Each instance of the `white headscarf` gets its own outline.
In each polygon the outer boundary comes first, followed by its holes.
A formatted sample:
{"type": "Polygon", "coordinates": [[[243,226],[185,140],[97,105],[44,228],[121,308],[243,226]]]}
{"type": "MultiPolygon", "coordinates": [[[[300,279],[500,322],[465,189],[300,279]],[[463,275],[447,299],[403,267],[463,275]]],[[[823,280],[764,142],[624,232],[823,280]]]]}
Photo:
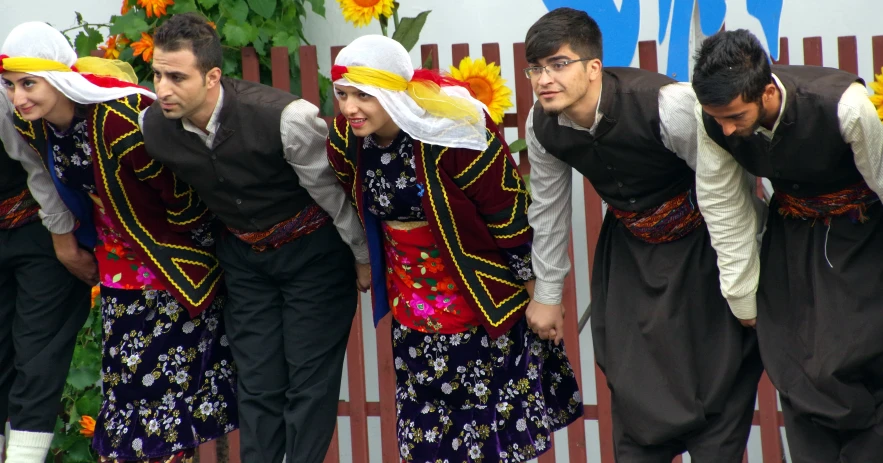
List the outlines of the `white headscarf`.
{"type": "MultiPolygon", "coordinates": [[[[413,138],[425,143],[455,148],[462,148],[483,151],[487,148],[486,127],[484,113],[487,109],[484,104],[472,97],[464,87],[456,86],[441,86],[440,92],[450,97],[454,97],[468,108],[474,108],[474,113],[467,118],[457,119],[436,116],[431,114],[417,103],[407,91],[391,90],[371,85],[355,83],[344,76],[334,81],[335,85],[351,86],[375,97],[397,126],[413,138]]],[[[409,55],[403,46],[395,40],[379,35],[366,35],[356,39],[340,51],[335,61],[335,66],[356,67],[364,67],[394,73],[410,83],[415,72],[409,55]]]]}
{"type": "Polygon", "coordinates": [[[136,84],[134,73],[128,63],[100,58],[85,58],[79,59],[61,32],[42,22],[26,22],[15,27],[10,33],[0,49],[0,57],[9,58],[37,58],[56,62],[72,69],[76,66],[78,72],[68,72],[56,70],[19,70],[14,66],[5,66],[0,60],[0,67],[9,72],[23,72],[46,79],[52,85],[72,101],[82,104],[92,104],[115,100],[135,93],[156,99],[156,95],[148,89],[130,84],[136,84]],[[112,77],[123,82],[115,82],[108,77],[112,77]],[[105,79],[93,79],[96,75],[105,79]],[[104,73],[98,69],[109,71],[104,73]]]}

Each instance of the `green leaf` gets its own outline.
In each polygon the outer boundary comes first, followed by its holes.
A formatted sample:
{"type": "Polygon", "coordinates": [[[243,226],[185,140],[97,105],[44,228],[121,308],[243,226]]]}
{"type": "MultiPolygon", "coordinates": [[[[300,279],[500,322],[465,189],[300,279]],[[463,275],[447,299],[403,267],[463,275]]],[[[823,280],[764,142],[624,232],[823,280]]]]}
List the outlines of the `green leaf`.
{"type": "Polygon", "coordinates": [[[212,8],[218,4],[218,0],[198,0],[199,5],[203,7],[205,9],[210,9],[212,8]]]}
{"type": "Polygon", "coordinates": [[[228,45],[235,47],[241,47],[245,46],[250,42],[248,33],[243,26],[236,25],[229,21],[224,27],[222,31],[223,37],[228,45]]]}
{"type": "Polygon", "coordinates": [[[199,11],[195,0],[175,0],[175,2],[168,10],[168,14],[178,14],[190,12],[195,12],[199,11]]]}
{"type": "Polygon", "coordinates": [[[324,0],[307,0],[311,7],[312,11],[316,14],[320,16],[325,17],[325,4],[324,0]]]}
{"type": "Polygon", "coordinates": [[[94,418],[98,415],[102,401],[102,397],[99,388],[93,388],[88,390],[85,394],[76,401],[76,410],[81,415],[87,415],[94,418]]]}
{"type": "Polygon", "coordinates": [[[432,11],[425,11],[413,18],[402,18],[392,37],[395,40],[399,42],[409,51],[414,47],[419,39],[419,35],[425,23],[427,16],[432,11]]]}
{"type": "Polygon", "coordinates": [[[525,139],[518,139],[509,144],[510,153],[514,154],[520,152],[528,148],[527,147],[525,139]]]}
{"type": "Polygon", "coordinates": [[[96,461],[96,457],[93,455],[90,444],[90,440],[81,437],[68,449],[65,455],[65,462],[76,463],[90,463],[96,461]]]}
{"type": "Polygon", "coordinates": [[[91,56],[91,52],[97,49],[98,46],[104,42],[104,39],[101,33],[95,28],[88,26],[84,26],[82,31],[78,33],[75,39],[75,49],[79,57],[91,56]]]}
{"type": "Polygon", "coordinates": [[[284,31],[280,31],[273,35],[272,42],[273,46],[283,47],[287,47],[289,49],[289,53],[296,53],[299,48],[300,44],[300,40],[298,36],[289,34],[289,33],[284,31]]]}
{"type": "Polygon", "coordinates": [[[131,40],[135,41],[140,40],[142,32],[148,31],[150,27],[143,17],[136,12],[133,11],[121,16],[112,16],[110,20],[111,26],[109,31],[111,35],[124,34],[131,40]]]}
{"type": "Polygon", "coordinates": [[[84,389],[90,386],[95,385],[100,378],[98,371],[94,371],[89,368],[75,368],[70,371],[66,382],[76,389],[84,389]]]}
{"type": "Polygon", "coordinates": [[[97,339],[82,346],[76,346],[74,353],[72,363],[73,367],[90,368],[97,371],[101,364],[102,352],[97,339]]]}
{"type": "Polygon", "coordinates": [[[84,22],[83,17],[81,13],[75,11],[76,19],[78,25],[83,25],[84,22]]]}
{"type": "Polygon", "coordinates": [[[275,12],[277,3],[276,0],[247,0],[247,2],[252,11],[263,17],[268,19],[272,17],[275,12]]]}
{"type": "Polygon", "coordinates": [[[432,69],[433,65],[433,55],[429,54],[426,59],[422,64],[422,68],[425,69],[432,69]]]}
{"type": "Polygon", "coordinates": [[[228,17],[236,22],[243,23],[247,20],[249,9],[249,5],[240,0],[221,0],[220,7],[221,12],[223,15],[228,17]]]}

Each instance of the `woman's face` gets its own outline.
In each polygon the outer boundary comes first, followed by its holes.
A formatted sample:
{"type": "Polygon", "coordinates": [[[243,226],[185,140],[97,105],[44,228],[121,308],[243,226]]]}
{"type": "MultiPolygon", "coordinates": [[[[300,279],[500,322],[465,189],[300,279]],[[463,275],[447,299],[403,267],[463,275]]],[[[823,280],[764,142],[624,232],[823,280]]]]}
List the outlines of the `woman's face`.
{"type": "Polygon", "coordinates": [[[17,72],[3,72],[2,79],[8,96],[15,108],[25,120],[34,121],[45,118],[51,122],[55,122],[51,116],[58,111],[59,107],[70,102],[61,92],[43,78],[29,74],[17,72]]]}
{"type": "Polygon", "coordinates": [[[394,122],[376,98],[363,92],[355,87],[339,85],[335,85],[335,91],[338,99],[340,111],[346,117],[356,137],[365,137],[372,134],[377,138],[378,143],[385,144],[392,141],[399,134],[399,128],[394,122]]]}

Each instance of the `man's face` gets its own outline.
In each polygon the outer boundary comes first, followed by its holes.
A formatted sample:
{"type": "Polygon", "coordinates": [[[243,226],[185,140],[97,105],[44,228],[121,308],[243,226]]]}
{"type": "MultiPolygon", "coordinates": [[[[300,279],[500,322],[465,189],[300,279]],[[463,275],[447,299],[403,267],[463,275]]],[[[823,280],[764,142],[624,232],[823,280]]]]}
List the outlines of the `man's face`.
{"type": "Polygon", "coordinates": [[[550,115],[560,114],[577,103],[587,98],[590,90],[590,82],[600,74],[601,63],[598,59],[588,61],[568,62],[581,59],[579,55],[571,49],[570,45],[566,44],[555,53],[536,62],[528,63],[532,67],[545,67],[546,69],[537,73],[531,73],[530,78],[533,90],[544,111],[550,115]]]}
{"type": "Polygon", "coordinates": [[[746,102],[741,95],[728,104],[721,106],[702,105],[703,111],[714,119],[722,128],[724,135],[729,136],[733,135],[741,137],[750,137],[757,129],[766,118],[767,113],[761,102],[746,102]]]}
{"type": "Polygon", "coordinates": [[[165,117],[172,119],[187,118],[202,109],[206,102],[208,90],[217,85],[220,77],[220,71],[217,67],[204,74],[198,69],[196,57],[190,49],[185,48],[175,51],[167,51],[157,47],[154,51],[153,64],[155,93],[156,93],[165,117]]]}

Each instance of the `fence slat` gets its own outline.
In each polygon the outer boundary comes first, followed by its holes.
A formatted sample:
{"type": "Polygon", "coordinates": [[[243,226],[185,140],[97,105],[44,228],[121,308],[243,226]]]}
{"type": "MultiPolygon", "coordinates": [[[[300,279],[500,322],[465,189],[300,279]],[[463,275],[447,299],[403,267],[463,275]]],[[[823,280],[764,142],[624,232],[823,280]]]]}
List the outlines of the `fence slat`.
{"type": "Polygon", "coordinates": [[[211,440],[202,444],[198,447],[198,451],[199,459],[200,463],[218,463],[217,448],[217,444],[215,440],[211,440]]]}
{"type": "Polygon", "coordinates": [[[649,41],[642,41],[638,43],[639,63],[639,67],[642,69],[654,72],[658,72],[658,59],[657,54],[656,41],[651,40],[649,41]]]}
{"type": "Polygon", "coordinates": [[[840,69],[854,74],[858,74],[858,65],[857,40],[855,36],[848,36],[846,37],[838,37],[838,60],[840,69]]]}
{"type": "Polygon", "coordinates": [[[789,43],[787,37],[781,37],[779,47],[779,60],[773,60],[773,63],[779,65],[788,65],[790,61],[789,58],[789,43]]]}
{"type": "MultiPolygon", "coordinates": [[[[381,407],[380,412],[382,451],[383,462],[396,462],[400,461],[396,432],[395,381],[395,372],[392,353],[391,328],[392,314],[387,314],[380,322],[376,328],[377,342],[379,391],[381,407]]],[[[367,311],[365,316],[371,317],[371,313],[367,311]]]]}
{"type": "Polygon", "coordinates": [[[783,461],[782,457],[783,453],[778,415],[777,393],[774,387],[764,372],[758,386],[758,394],[757,401],[760,417],[761,439],[762,453],[764,462],[776,462],[783,461]]]}
{"type": "Polygon", "coordinates": [[[873,64],[874,68],[873,70],[873,74],[878,74],[882,72],[880,68],[883,68],[883,35],[872,37],[872,42],[873,64]]]}
{"type": "Polygon", "coordinates": [[[254,82],[260,82],[260,75],[259,62],[256,50],[252,47],[243,47],[241,50],[242,72],[242,76],[243,80],[254,82]]]}
{"type": "Polygon", "coordinates": [[[361,297],[359,301],[353,321],[347,348],[347,365],[349,392],[350,418],[352,453],[354,461],[368,461],[369,457],[368,428],[366,404],[366,384],[364,362],[364,342],[362,328],[362,322],[361,297]]]}
{"type": "MultiPolygon", "coordinates": [[[[289,50],[287,47],[271,47],[270,51],[271,61],[271,81],[274,88],[287,92],[291,92],[291,84],[289,50]]],[[[318,65],[315,59],[311,62],[304,63],[302,60],[300,66],[303,76],[312,77],[313,80],[318,81],[318,65]]],[[[298,51],[301,57],[310,52],[306,49],[312,48],[314,58],[315,56],[315,46],[302,46],[298,51]]],[[[312,103],[318,106],[318,99],[315,101],[311,100],[304,95],[304,90],[302,87],[299,94],[312,103]]]]}
{"type": "MultiPolygon", "coordinates": [[[[565,307],[564,339],[567,355],[572,367],[581,392],[584,390],[582,382],[582,366],[580,356],[578,322],[580,315],[577,305],[576,283],[575,272],[568,272],[564,282],[564,290],[562,300],[565,307]]],[[[585,419],[578,419],[567,428],[569,459],[570,463],[586,463],[587,459],[585,436],[585,419]]],[[[568,245],[568,255],[571,262],[575,262],[574,253],[573,238],[572,233],[568,245]]],[[[563,401],[568,398],[559,398],[563,401]]]]}
{"type": "MultiPolygon", "coordinates": [[[[340,455],[339,442],[338,431],[340,420],[338,420],[338,425],[335,427],[331,441],[325,457],[322,463],[340,463],[340,455]]],[[[365,461],[368,462],[367,458],[365,461]]]]}
{"type": "MultiPolygon", "coordinates": [[[[332,66],[335,61],[338,54],[345,47],[341,46],[331,46],[331,60],[332,66]]],[[[333,100],[333,110],[336,117],[340,112],[339,103],[336,97],[333,100]]]]}
{"type": "Polygon", "coordinates": [[[460,43],[458,44],[454,44],[451,46],[452,54],[452,66],[459,66],[461,60],[469,55],[469,43],[460,43]]]}
{"type": "Polygon", "coordinates": [[[823,66],[822,40],[821,37],[808,37],[803,39],[804,49],[804,64],[806,65],[823,66]]]}
{"type": "MultiPolygon", "coordinates": [[[[308,46],[301,46],[298,51],[300,64],[300,73],[301,81],[300,96],[316,106],[321,108],[321,100],[319,86],[319,71],[317,49],[313,44],[308,46]],[[305,72],[305,69],[315,69],[315,72],[305,72]]],[[[287,85],[290,89],[290,77],[283,81],[280,77],[278,85],[287,85]]],[[[288,53],[278,53],[286,58],[285,65],[288,70],[288,53]]],[[[281,64],[281,59],[272,54],[274,70],[276,66],[276,60],[279,59],[281,64]]],[[[276,76],[274,72],[274,87],[278,88],[276,76]]],[[[273,47],[271,52],[275,52],[277,47],[273,47]]]]}
{"type": "Polygon", "coordinates": [[[241,453],[240,440],[240,434],[239,429],[230,433],[227,440],[228,446],[228,459],[229,463],[241,463],[241,458],[240,451],[241,453]]]}
{"type": "MultiPolygon", "coordinates": [[[[523,70],[528,66],[524,43],[513,43],[513,63],[515,78],[515,92],[516,120],[517,132],[519,138],[525,138],[525,126],[529,112],[533,104],[533,90],[530,81],[526,78],[523,70]]],[[[530,165],[527,150],[520,152],[519,163],[519,169],[522,175],[528,175],[530,172],[530,165]]]]}
{"type": "Polygon", "coordinates": [[[438,48],[437,44],[425,44],[421,46],[421,65],[427,62],[427,60],[431,58],[431,61],[429,69],[438,71],[440,68],[438,48]]]}

